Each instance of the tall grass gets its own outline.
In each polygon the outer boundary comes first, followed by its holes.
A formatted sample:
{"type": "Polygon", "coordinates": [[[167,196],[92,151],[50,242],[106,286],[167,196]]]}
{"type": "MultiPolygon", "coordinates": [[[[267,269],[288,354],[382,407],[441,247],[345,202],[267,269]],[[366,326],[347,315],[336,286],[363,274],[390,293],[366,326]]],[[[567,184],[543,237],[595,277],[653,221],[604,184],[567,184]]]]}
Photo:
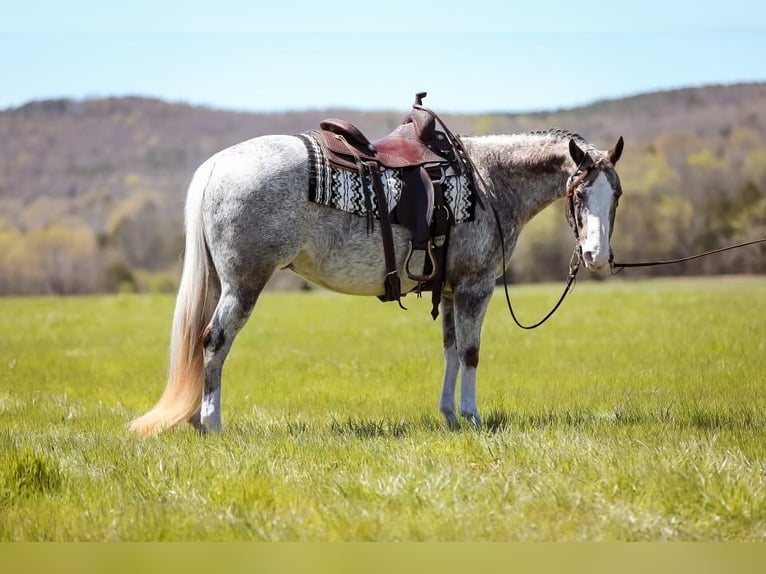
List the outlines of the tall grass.
{"type": "MultiPolygon", "coordinates": [[[[224,369],[224,432],[201,438],[188,427],[145,441],[129,434],[125,422],[154,404],[164,385],[173,299],[165,296],[0,299],[0,540],[764,540],[766,536],[766,280],[762,278],[720,278],[706,280],[581,283],[553,320],[535,332],[521,332],[511,324],[499,293],[491,305],[483,333],[478,397],[485,424],[480,430],[446,431],[436,407],[442,376],[440,327],[428,316],[428,301],[407,297],[408,313],[372,300],[327,294],[265,294],[240,336],[224,369]]],[[[510,293],[523,318],[534,319],[554,299],[559,286],[519,286],[510,293]]]]}

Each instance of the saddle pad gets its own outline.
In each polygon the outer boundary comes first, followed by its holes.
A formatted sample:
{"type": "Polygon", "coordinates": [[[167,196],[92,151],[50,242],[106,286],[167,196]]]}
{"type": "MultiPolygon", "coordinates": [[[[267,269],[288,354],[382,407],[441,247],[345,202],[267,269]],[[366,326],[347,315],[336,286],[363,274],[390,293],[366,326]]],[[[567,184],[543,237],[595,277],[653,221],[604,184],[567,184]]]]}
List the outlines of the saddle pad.
{"type": "MultiPolygon", "coordinates": [[[[298,136],[305,144],[309,157],[309,191],[308,198],[312,202],[362,216],[368,216],[361,178],[357,171],[338,168],[325,160],[320,144],[312,134],[306,133],[298,136]]],[[[455,223],[467,222],[473,219],[476,201],[474,192],[468,179],[462,176],[447,177],[443,185],[443,190],[445,201],[454,216],[455,223]]],[[[381,178],[389,209],[393,210],[398,203],[402,189],[401,169],[386,169],[381,171],[381,178]]],[[[376,219],[380,219],[375,195],[372,191],[372,181],[368,178],[367,184],[370,191],[369,203],[372,209],[372,216],[376,219]]]]}

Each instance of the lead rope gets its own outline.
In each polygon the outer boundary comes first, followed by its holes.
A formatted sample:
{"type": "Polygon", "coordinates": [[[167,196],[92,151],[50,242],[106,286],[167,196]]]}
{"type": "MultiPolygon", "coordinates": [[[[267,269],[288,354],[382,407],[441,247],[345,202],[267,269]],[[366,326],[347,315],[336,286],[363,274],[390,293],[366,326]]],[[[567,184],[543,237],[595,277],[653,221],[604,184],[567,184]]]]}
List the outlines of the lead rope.
{"type": "Polygon", "coordinates": [[[611,275],[613,276],[618,274],[626,268],[648,267],[666,265],[684,262],[700,258],[706,256],[738,248],[760,243],[766,242],[765,238],[732,245],[694,255],[676,259],[668,260],[661,260],[646,262],[637,262],[621,263],[610,262],[611,266],[611,275]]]}

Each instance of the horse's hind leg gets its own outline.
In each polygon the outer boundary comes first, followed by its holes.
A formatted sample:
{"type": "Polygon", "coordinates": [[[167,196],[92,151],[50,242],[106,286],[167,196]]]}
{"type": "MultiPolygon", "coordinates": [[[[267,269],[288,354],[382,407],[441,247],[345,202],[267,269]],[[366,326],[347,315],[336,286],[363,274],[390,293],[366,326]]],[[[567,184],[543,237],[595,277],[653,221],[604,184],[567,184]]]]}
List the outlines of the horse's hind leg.
{"type": "Polygon", "coordinates": [[[221,428],[221,381],[223,364],[237,335],[246,322],[263,287],[262,285],[257,289],[234,288],[224,285],[216,308],[203,336],[204,354],[204,381],[203,396],[199,416],[192,421],[201,432],[218,432],[221,428]]]}

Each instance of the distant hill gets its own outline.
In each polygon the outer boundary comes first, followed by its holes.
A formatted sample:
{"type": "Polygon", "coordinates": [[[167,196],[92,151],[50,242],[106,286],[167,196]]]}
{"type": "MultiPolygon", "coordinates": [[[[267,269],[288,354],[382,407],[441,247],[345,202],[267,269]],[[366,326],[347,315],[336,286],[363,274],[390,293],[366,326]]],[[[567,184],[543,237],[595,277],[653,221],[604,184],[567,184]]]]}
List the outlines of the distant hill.
{"type": "MultiPolygon", "coordinates": [[[[134,97],[79,101],[67,100],[40,101],[0,112],[0,196],[32,200],[40,196],[71,197],[95,190],[117,198],[130,191],[125,176],[133,175],[155,190],[173,195],[182,194],[194,168],[216,151],[245,139],[268,133],[299,133],[315,127],[325,117],[344,117],[375,138],[386,134],[395,127],[409,110],[409,102],[402,102],[401,111],[367,112],[335,109],[279,113],[240,113],[134,97]]],[[[526,114],[444,115],[452,130],[463,134],[511,133],[557,126],[577,132],[593,142],[605,146],[624,135],[629,150],[666,132],[683,132],[702,137],[716,137],[742,125],[761,134],[766,133],[766,83],[672,90],[601,102],[569,110],[526,114]]]]}
{"type": "MultiPolygon", "coordinates": [[[[399,110],[374,112],[334,109],[278,113],[240,113],[137,97],[32,102],[18,108],[0,111],[0,226],[22,235],[57,224],[67,229],[80,225],[90,228],[101,251],[107,247],[130,268],[161,270],[176,260],[180,239],[180,221],[186,186],[195,168],[214,152],[245,139],[268,133],[299,133],[315,127],[321,119],[334,116],[348,119],[373,138],[390,132],[408,111],[410,102],[403,102],[399,110]],[[128,234],[136,219],[161,222],[166,231],[161,241],[167,249],[146,249],[144,255],[117,255],[127,245],[125,237],[117,241],[115,234],[128,234]]],[[[641,189],[644,197],[668,193],[698,206],[716,196],[710,181],[734,198],[749,183],[760,193],[760,155],[766,148],[766,82],[672,90],[598,102],[573,109],[524,114],[444,115],[445,122],[456,132],[471,135],[515,132],[560,127],[578,132],[595,144],[605,148],[622,135],[627,143],[621,170],[628,205],[633,186],[641,189]],[[746,177],[733,172],[746,168],[754,172],[746,177]],[[664,181],[648,181],[647,174],[653,174],[664,181]]],[[[687,230],[695,233],[692,243],[703,237],[704,220],[694,221],[687,230]]],[[[639,248],[637,235],[629,249],[639,248]]]]}

